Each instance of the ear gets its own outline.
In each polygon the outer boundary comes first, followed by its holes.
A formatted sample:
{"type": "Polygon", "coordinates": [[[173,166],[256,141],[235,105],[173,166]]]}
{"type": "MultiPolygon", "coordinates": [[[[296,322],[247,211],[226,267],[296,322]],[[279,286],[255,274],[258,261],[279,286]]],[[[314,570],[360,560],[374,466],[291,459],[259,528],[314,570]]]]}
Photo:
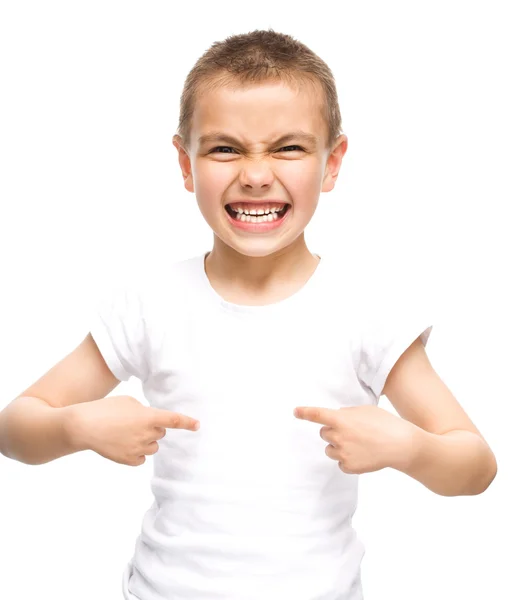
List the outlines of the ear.
{"type": "Polygon", "coordinates": [[[338,176],[344,154],[346,153],[348,145],[348,140],[345,134],[341,134],[336,140],[327,160],[321,191],[324,192],[329,192],[334,188],[336,180],[338,176]]]}
{"type": "Polygon", "coordinates": [[[182,174],[184,181],[184,185],[187,191],[194,192],[193,177],[192,178],[191,162],[182,139],[179,135],[174,135],[172,139],[172,143],[177,149],[179,153],[179,164],[181,168],[182,174]]]}

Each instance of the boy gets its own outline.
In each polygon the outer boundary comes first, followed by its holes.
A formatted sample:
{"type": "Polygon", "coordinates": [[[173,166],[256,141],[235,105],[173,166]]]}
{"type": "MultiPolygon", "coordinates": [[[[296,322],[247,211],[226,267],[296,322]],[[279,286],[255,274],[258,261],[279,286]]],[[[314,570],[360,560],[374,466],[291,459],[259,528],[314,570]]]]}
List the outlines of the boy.
{"type": "Polygon", "coordinates": [[[269,30],[234,36],[212,45],[188,75],[182,96],[178,134],[173,139],[187,191],[194,193],[203,216],[215,233],[212,251],[174,264],[163,275],[118,291],[101,304],[89,334],[79,346],[0,413],[1,451],[8,457],[35,465],[87,448],[121,464],[138,465],[154,454],[153,504],[144,517],[135,552],[123,575],[123,595],[128,600],[250,600],[362,600],[360,566],[365,549],[350,524],[357,505],[358,474],[391,467],[407,473],[436,493],[447,495],[479,494],[487,488],[497,472],[493,452],[428,361],[424,348],[433,327],[408,308],[383,312],[362,289],[355,288],[332,261],[308,251],[303,232],[315,212],[320,194],[333,190],[346,149],[333,76],[326,64],[304,45],[289,36],[269,30]],[[104,397],[132,375],[141,379],[150,408],[127,396],[104,397]],[[385,393],[402,419],[376,406],[385,393]]]}

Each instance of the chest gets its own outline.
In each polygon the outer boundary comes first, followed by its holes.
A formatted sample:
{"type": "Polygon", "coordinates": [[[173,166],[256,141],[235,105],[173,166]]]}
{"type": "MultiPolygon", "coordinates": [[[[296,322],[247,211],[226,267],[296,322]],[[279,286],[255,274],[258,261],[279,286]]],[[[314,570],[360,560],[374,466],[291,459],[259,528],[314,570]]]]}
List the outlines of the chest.
{"type": "MultiPolygon", "coordinates": [[[[301,317],[282,320],[254,319],[229,318],[212,320],[192,318],[176,321],[176,325],[164,331],[161,344],[152,357],[152,374],[146,392],[150,405],[182,413],[201,420],[199,449],[224,459],[228,463],[247,447],[250,460],[257,460],[256,470],[269,466],[271,478],[274,470],[286,468],[295,473],[295,465],[278,461],[280,456],[299,456],[310,453],[321,461],[328,460],[323,451],[326,444],[319,435],[321,425],[295,419],[293,412],[296,406],[316,406],[334,408],[363,404],[367,401],[357,379],[353,362],[351,333],[348,327],[332,319],[310,319],[306,324],[301,317]],[[261,453],[253,453],[254,448],[263,448],[261,453]]],[[[288,473],[280,471],[280,477],[285,478],[288,473]]],[[[185,439],[191,443],[188,432],[185,439]]]]}
{"type": "Polygon", "coordinates": [[[180,401],[188,397],[198,404],[197,408],[204,411],[218,413],[226,410],[245,417],[254,414],[257,419],[263,418],[260,409],[272,416],[281,416],[289,409],[290,414],[296,405],[315,405],[333,407],[355,405],[365,400],[359,397],[358,383],[355,370],[352,332],[346,323],[339,323],[325,317],[321,319],[312,318],[305,322],[305,317],[272,320],[268,318],[252,319],[231,316],[215,320],[190,318],[164,330],[161,344],[152,357],[152,374],[150,386],[158,403],[167,399],[180,401]]]}

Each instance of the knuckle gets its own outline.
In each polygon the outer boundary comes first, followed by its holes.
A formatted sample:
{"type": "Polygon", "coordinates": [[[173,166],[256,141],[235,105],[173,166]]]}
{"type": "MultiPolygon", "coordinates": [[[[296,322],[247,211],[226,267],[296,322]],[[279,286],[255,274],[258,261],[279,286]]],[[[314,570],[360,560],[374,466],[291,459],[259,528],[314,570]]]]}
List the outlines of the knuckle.
{"type": "Polygon", "coordinates": [[[149,455],[155,454],[159,449],[159,445],[156,441],[152,441],[152,442],[147,443],[144,448],[140,450],[140,454],[149,455]]]}

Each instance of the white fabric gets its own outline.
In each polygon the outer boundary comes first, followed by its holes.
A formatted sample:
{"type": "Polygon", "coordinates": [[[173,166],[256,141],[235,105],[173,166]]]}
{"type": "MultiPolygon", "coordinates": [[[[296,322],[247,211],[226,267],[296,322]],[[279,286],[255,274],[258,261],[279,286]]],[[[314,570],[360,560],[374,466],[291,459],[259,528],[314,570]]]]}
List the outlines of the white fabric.
{"type": "Polygon", "coordinates": [[[133,556],[122,575],[125,600],[363,600],[360,572],[364,549],[351,524],[357,503],[358,476],[346,474],[325,453],[326,442],[319,436],[321,425],[297,419],[292,413],[296,406],[338,407],[377,404],[388,373],[404,350],[420,335],[425,345],[432,329],[419,310],[374,313],[382,302],[348,280],[333,261],[322,256],[314,274],[298,292],[280,302],[263,306],[243,306],[225,301],[211,286],[204,269],[204,254],[166,265],[158,277],[148,277],[115,291],[99,303],[90,331],[109,367],[118,379],[140,378],[148,405],[183,413],[201,421],[199,432],[168,429],[155,456],[151,487],[155,500],[145,514],[133,556]]]}

